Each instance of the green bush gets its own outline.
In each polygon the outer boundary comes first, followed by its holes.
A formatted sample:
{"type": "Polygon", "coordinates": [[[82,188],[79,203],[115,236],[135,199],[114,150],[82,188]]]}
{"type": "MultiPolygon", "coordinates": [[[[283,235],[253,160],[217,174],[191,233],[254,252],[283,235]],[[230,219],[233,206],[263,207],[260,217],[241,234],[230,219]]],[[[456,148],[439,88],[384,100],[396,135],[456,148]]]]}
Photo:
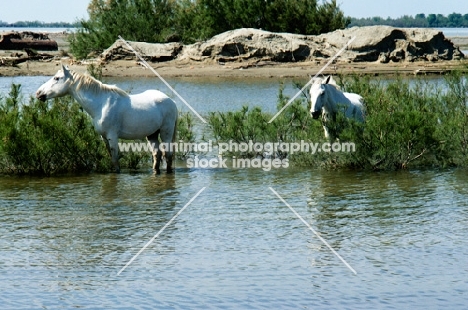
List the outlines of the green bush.
{"type": "MultiPolygon", "coordinates": [[[[302,97],[293,101],[273,122],[267,123],[273,118],[273,114],[262,112],[261,108],[257,107],[250,108],[245,106],[239,111],[222,113],[220,112],[213,112],[208,115],[208,123],[212,133],[212,138],[219,142],[226,142],[231,141],[239,144],[253,142],[265,143],[270,142],[299,142],[303,140],[310,142],[324,139],[320,134],[323,133],[320,123],[312,119],[309,115],[309,108],[306,98],[302,97]]],[[[284,86],[281,84],[278,95],[278,112],[286,105],[289,100],[283,93],[284,86]]],[[[264,156],[264,153],[246,152],[231,154],[240,157],[250,157],[264,156]]],[[[276,149],[272,157],[282,159],[287,157],[289,153],[276,149]]]]}
{"type": "Polygon", "coordinates": [[[128,40],[158,43],[181,41],[186,44],[207,39],[215,35],[229,30],[246,27],[259,28],[270,31],[299,33],[304,34],[317,34],[347,27],[351,19],[345,17],[335,0],[318,4],[318,0],[196,0],[116,0],[110,1],[92,0],[88,8],[89,20],[80,20],[81,26],[76,33],[70,36],[70,46],[72,54],[78,58],[85,58],[91,53],[98,53],[107,48],[117,40],[119,35],[128,40]]]}
{"type": "MultiPolygon", "coordinates": [[[[416,167],[437,167],[466,166],[468,162],[468,83],[461,73],[456,72],[447,76],[442,84],[438,87],[426,80],[417,80],[413,86],[401,78],[389,82],[371,81],[370,77],[348,77],[340,80],[343,90],[361,94],[365,100],[366,122],[361,123],[345,118],[343,114],[338,114],[336,121],[327,124],[339,135],[339,140],[328,142],[355,143],[355,152],[305,152],[293,154],[282,154],[278,151],[275,156],[281,158],[287,157],[292,165],[331,168],[343,168],[373,170],[395,170],[416,167]]],[[[266,123],[272,116],[258,108],[244,108],[239,112],[212,113],[208,119],[214,136],[218,141],[252,142],[308,142],[321,143],[325,142],[321,121],[313,120],[309,114],[309,102],[304,93],[301,98],[297,99],[276,119],[270,124],[266,123]]],[[[280,88],[278,99],[278,111],[288,100],[280,88]]],[[[239,156],[255,157],[262,154],[231,154],[239,156]]]]}
{"type": "Polygon", "coordinates": [[[0,172],[22,174],[37,174],[48,175],[76,171],[83,172],[94,171],[108,171],[111,166],[109,157],[102,142],[94,130],[87,115],[82,112],[80,106],[67,97],[53,100],[49,103],[30,98],[29,103],[22,103],[20,99],[20,85],[13,85],[9,97],[0,102],[0,172]]]}
{"type": "Polygon", "coordinates": [[[426,80],[417,80],[415,85],[411,86],[408,82],[400,78],[385,85],[378,82],[371,82],[369,77],[349,80],[344,83],[344,87],[350,91],[362,93],[366,102],[367,117],[363,133],[358,135],[356,131],[348,130],[346,138],[355,141],[357,150],[349,164],[353,166],[376,170],[402,169],[410,167],[434,167],[463,166],[467,164],[466,134],[468,117],[466,96],[468,89],[466,81],[460,73],[454,73],[447,76],[442,84],[438,88],[426,80]]]}
{"type": "MultiPolygon", "coordinates": [[[[11,174],[29,174],[48,175],[64,173],[80,173],[93,171],[100,172],[108,172],[113,171],[110,157],[101,138],[94,129],[90,117],[82,109],[78,103],[68,96],[44,102],[31,97],[26,104],[21,97],[21,89],[20,85],[13,84],[7,98],[0,98],[0,173],[11,174]]],[[[152,158],[150,152],[126,152],[120,154],[120,164],[122,168],[133,169],[152,167],[152,158]]],[[[191,125],[193,121],[191,115],[181,114],[178,126],[179,130],[179,138],[188,142],[192,142],[194,137],[191,125]]],[[[140,140],[135,142],[146,142],[146,140],[140,140]]]]}

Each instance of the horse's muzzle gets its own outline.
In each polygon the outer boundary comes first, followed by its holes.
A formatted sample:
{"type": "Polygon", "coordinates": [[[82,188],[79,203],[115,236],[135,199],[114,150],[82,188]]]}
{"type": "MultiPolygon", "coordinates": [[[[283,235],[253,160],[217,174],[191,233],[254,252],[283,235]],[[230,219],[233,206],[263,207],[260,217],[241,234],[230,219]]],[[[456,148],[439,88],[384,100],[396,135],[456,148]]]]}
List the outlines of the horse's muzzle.
{"type": "Polygon", "coordinates": [[[321,111],[319,110],[320,111],[311,112],[312,118],[314,119],[318,119],[320,117],[321,111]]]}
{"type": "Polygon", "coordinates": [[[37,94],[36,92],[36,98],[43,102],[47,100],[47,95],[46,95],[42,93],[38,92],[37,94]]]}

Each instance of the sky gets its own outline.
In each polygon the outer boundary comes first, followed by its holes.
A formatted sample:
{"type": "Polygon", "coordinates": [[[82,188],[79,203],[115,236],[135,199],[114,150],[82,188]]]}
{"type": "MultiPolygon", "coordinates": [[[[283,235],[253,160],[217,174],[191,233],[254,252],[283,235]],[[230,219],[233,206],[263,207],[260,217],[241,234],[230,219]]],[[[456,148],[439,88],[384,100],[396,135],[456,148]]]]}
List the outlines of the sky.
{"type": "MultiPolygon", "coordinates": [[[[384,18],[388,17],[395,18],[405,15],[415,15],[419,13],[423,13],[428,14],[433,13],[447,15],[454,12],[464,14],[468,14],[468,1],[464,0],[360,0],[336,0],[345,15],[358,18],[379,16],[384,18]]],[[[81,18],[88,19],[87,8],[90,0],[0,0],[0,21],[11,23],[18,21],[33,21],[37,20],[45,22],[74,22],[81,18]]]]}

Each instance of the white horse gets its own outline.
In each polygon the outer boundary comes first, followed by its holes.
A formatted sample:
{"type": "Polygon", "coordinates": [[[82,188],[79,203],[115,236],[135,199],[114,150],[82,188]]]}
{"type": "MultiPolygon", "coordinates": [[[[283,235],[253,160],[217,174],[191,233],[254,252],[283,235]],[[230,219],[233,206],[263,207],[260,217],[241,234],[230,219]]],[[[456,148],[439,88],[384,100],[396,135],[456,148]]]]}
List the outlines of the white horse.
{"type": "Polygon", "coordinates": [[[310,112],[313,118],[317,119],[322,115],[323,126],[326,138],[331,139],[337,138],[336,136],[332,137],[327,126],[327,122],[331,120],[335,122],[337,113],[340,109],[344,111],[344,115],[348,118],[354,119],[360,122],[364,122],[364,100],[360,95],[353,93],[342,92],[337,85],[331,76],[329,76],[323,80],[318,78],[313,84],[310,89],[310,93],[311,105],[310,112]]]}
{"type": "MultiPolygon", "coordinates": [[[[57,72],[55,76],[41,86],[36,93],[36,97],[43,101],[53,98],[67,95],[71,95],[91,117],[95,129],[104,139],[107,149],[110,154],[116,172],[120,172],[119,159],[118,139],[140,139],[146,137],[152,148],[153,160],[153,168],[159,175],[162,152],[159,147],[159,136],[166,146],[175,141],[177,126],[178,111],[175,102],[160,91],[154,90],[148,90],[140,94],[130,95],[116,86],[104,84],[90,76],[74,72],[62,65],[62,69],[57,72]]],[[[167,165],[167,173],[172,173],[172,151],[170,147],[165,153],[167,165]]]]}

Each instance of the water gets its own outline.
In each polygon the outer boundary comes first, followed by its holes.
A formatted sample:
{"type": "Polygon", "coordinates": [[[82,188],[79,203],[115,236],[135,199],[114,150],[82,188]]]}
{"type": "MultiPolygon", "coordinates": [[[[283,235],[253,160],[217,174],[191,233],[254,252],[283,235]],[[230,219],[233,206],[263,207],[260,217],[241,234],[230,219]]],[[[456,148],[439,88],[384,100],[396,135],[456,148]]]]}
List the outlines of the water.
{"type": "MultiPolygon", "coordinates": [[[[275,114],[277,110],[279,88],[283,85],[284,89],[283,94],[291,98],[300,90],[292,82],[308,83],[308,78],[296,79],[283,78],[245,79],[233,79],[211,78],[207,79],[197,78],[171,78],[166,81],[199,113],[204,114],[216,111],[223,112],[240,110],[244,106],[260,106],[263,111],[275,114]]],[[[114,84],[126,91],[133,93],[138,93],[150,89],[158,89],[170,96],[176,103],[179,109],[184,112],[190,112],[189,108],[162,82],[156,77],[121,78],[115,77],[104,78],[104,83],[114,84]]],[[[34,95],[37,89],[44,83],[49,80],[52,76],[28,76],[0,77],[0,97],[7,97],[12,83],[21,84],[22,95],[25,100],[34,95]]],[[[444,78],[439,76],[433,77],[421,77],[436,87],[443,87],[444,78]]],[[[391,81],[391,78],[382,77],[378,79],[384,82],[391,81]]],[[[409,77],[409,82],[414,84],[418,77],[409,77]]]]}
{"type": "Polygon", "coordinates": [[[293,168],[266,172],[253,169],[188,170],[179,164],[176,174],[156,176],[149,171],[48,178],[0,177],[0,212],[2,220],[0,227],[0,301],[3,309],[57,308],[104,309],[222,308],[277,309],[281,308],[330,309],[402,309],[411,305],[412,309],[435,308],[464,309],[468,301],[468,230],[468,176],[466,171],[419,171],[395,173],[332,172],[293,168]],[[355,275],[268,189],[271,185],[356,271],[355,275]],[[120,269],[203,187],[207,187],[162,234],[157,238],[117,277],[120,269]]]}
{"type": "MultiPolygon", "coordinates": [[[[218,111],[222,112],[240,110],[244,105],[253,106],[260,106],[265,111],[276,114],[278,101],[277,97],[280,86],[283,82],[285,87],[284,94],[291,97],[300,90],[293,86],[291,79],[211,79],[189,78],[175,78],[166,80],[194,109],[200,113],[218,111]]],[[[131,93],[138,93],[150,89],[159,89],[175,100],[180,110],[186,112],[190,111],[184,103],[162,82],[156,77],[121,78],[115,77],[110,78],[104,78],[104,82],[110,84],[114,84],[131,93]]],[[[21,84],[23,97],[27,98],[34,95],[39,86],[51,78],[51,76],[30,76],[0,77],[0,96],[6,96],[10,90],[12,83],[21,84]]],[[[300,82],[307,83],[307,78],[300,82]]]]}
{"type": "Polygon", "coordinates": [[[439,30],[443,32],[446,37],[468,37],[468,28],[436,28],[439,30]]]}
{"type": "MultiPolygon", "coordinates": [[[[465,309],[468,302],[468,186],[467,170],[419,171],[392,173],[370,173],[287,168],[266,172],[260,169],[189,169],[179,161],[175,175],[153,175],[148,169],[118,174],[96,174],[42,178],[0,176],[0,303],[3,309],[97,309],[164,309],[168,308],[289,309],[465,309]],[[356,276],[295,215],[268,187],[278,192],[356,271],[356,276]],[[117,274],[190,200],[202,187],[207,187],[121,274],[117,274]]],[[[177,78],[168,81],[199,112],[238,110],[242,105],[260,106],[266,111],[275,112],[280,80],[205,80],[177,78]]],[[[167,93],[177,101],[179,108],[186,109],[182,102],[155,78],[127,79],[110,78],[105,81],[135,93],[148,88],[157,88],[167,93]]],[[[0,77],[0,96],[6,96],[12,82],[23,84],[23,97],[31,96],[41,84],[51,77],[0,77]]],[[[286,95],[293,96],[297,90],[286,80],[286,95]]]]}

